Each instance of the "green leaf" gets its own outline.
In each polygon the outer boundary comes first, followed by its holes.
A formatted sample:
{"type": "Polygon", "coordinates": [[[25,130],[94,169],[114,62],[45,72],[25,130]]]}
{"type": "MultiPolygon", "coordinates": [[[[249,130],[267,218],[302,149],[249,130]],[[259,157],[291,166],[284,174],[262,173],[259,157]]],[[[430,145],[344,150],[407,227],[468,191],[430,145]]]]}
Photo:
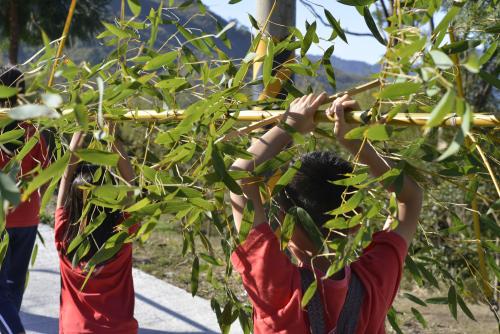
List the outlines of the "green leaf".
{"type": "Polygon", "coordinates": [[[444,305],[448,304],[448,298],[446,297],[434,297],[426,299],[426,302],[429,304],[433,304],[444,305]]]}
{"type": "Polygon", "coordinates": [[[305,231],[312,243],[316,246],[318,250],[321,250],[323,246],[323,237],[320,231],[315,223],[309,215],[305,209],[298,207],[293,207],[288,211],[296,215],[296,220],[299,224],[301,228],[305,231]]]}
{"type": "Polygon", "coordinates": [[[426,125],[428,127],[434,127],[439,125],[448,113],[452,112],[453,108],[455,104],[455,98],[456,96],[454,90],[449,89],[445,95],[441,99],[437,105],[435,106],[430,115],[426,125]]]}
{"type": "Polygon", "coordinates": [[[367,6],[373,3],[375,1],[373,0],[338,0],[338,2],[345,5],[354,6],[367,6]]]}
{"type": "Polygon", "coordinates": [[[330,215],[339,215],[348,212],[352,211],[358,207],[364,197],[364,196],[363,192],[359,191],[358,191],[353,195],[345,202],[338,208],[327,213],[330,215]]]}
{"type": "Polygon", "coordinates": [[[302,162],[298,159],[280,178],[275,185],[273,189],[272,194],[274,195],[278,193],[287,185],[288,185],[295,175],[300,169],[302,162]]]}
{"type": "Polygon", "coordinates": [[[403,297],[404,296],[411,301],[422,306],[427,307],[427,305],[424,301],[417,297],[409,293],[403,293],[403,297]]]}
{"type": "Polygon", "coordinates": [[[281,250],[285,250],[293,234],[294,229],[296,224],[297,224],[296,215],[288,213],[287,213],[281,225],[280,232],[280,240],[281,250]]]}
{"type": "Polygon", "coordinates": [[[495,40],[495,42],[491,44],[489,48],[482,54],[479,60],[479,62],[480,66],[481,66],[488,62],[493,55],[495,54],[497,47],[498,44],[495,40]]]}
{"type": "Polygon", "coordinates": [[[343,30],[340,25],[339,21],[337,21],[329,11],[325,8],[324,11],[326,17],[328,21],[333,29],[338,35],[345,43],[348,43],[346,36],[343,30]]]}
{"type": "Polygon", "coordinates": [[[500,22],[495,22],[495,23],[491,25],[484,30],[487,33],[496,34],[500,33],[500,22]]]}
{"type": "Polygon", "coordinates": [[[480,71],[479,74],[480,77],[484,80],[498,89],[500,89],[500,81],[497,77],[497,76],[491,74],[484,71],[480,71]]]}
{"type": "Polygon", "coordinates": [[[235,194],[241,195],[242,193],[240,186],[236,182],[228,173],[225,166],[224,162],[220,153],[217,146],[212,143],[211,157],[213,166],[216,173],[221,179],[223,183],[227,186],[229,190],[235,194]]]}
{"type": "Polygon", "coordinates": [[[17,129],[13,130],[0,134],[0,144],[4,144],[9,143],[15,141],[24,135],[25,131],[24,129],[17,129]]]}
{"type": "Polygon", "coordinates": [[[448,304],[450,311],[450,312],[455,319],[456,321],[457,319],[457,296],[456,291],[454,285],[450,286],[448,293],[448,304]]]}
{"type": "MultiPolygon", "coordinates": [[[[363,7],[363,15],[366,23],[369,29],[373,35],[382,45],[386,46],[387,43],[385,39],[381,34],[372,16],[368,6],[363,7]]],[[[340,0],[338,1],[341,2],[340,0]]]]}
{"type": "Polygon", "coordinates": [[[199,259],[196,255],[195,257],[192,264],[191,277],[191,292],[193,297],[195,296],[198,290],[199,278],[199,259]]]}
{"type": "Polygon", "coordinates": [[[238,235],[238,239],[241,245],[246,239],[248,235],[254,224],[254,217],[255,213],[252,201],[251,200],[247,200],[243,213],[240,228],[238,235]]]}
{"type": "Polygon", "coordinates": [[[133,34],[119,28],[113,24],[105,23],[107,22],[102,22],[102,23],[107,30],[114,35],[121,39],[128,38],[133,36],[133,34]]]}
{"type": "Polygon", "coordinates": [[[178,56],[178,52],[176,51],[171,51],[157,56],[148,61],[144,66],[143,69],[147,71],[157,69],[163,66],[168,66],[172,64],[177,58],[178,56]]]}
{"type": "Polygon", "coordinates": [[[469,72],[474,73],[478,73],[481,65],[480,64],[479,58],[477,54],[478,53],[472,52],[469,55],[469,56],[466,63],[462,64],[469,72]]]}
{"type": "Polygon", "coordinates": [[[302,42],[301,49],[301,56],[304,57],[309,49],[316,35],[316,21],[314,21],[308,28],[302,42]]]}
{"type": "Polygon", "coordinates": [[[476,321],[477,321],[472,313],[465,303],[461,296],[458,293],[457,296],[457,300],[458,304],[462,310],[471,320],[476,321]]]}
{"type": "Polygon", "coordinates": [[[411,306],[411,311],[415,317],[424,328],[427,328],[427,323],[424,318],[422,314],[416,309],[412,307],[411,306]]]}
{"type": "Polygon", "coordinates": [[[392,130],[393,129],[389,126],[384,124],[377,124],[369,127],[366,132],[365,135],[369,140],[376,141],[382,141],[389,140],[391,136],[392,130]]]}
{"type": "Polygon", "coordinates": [[[16,180],[11,176],[7,174],[0,172],[0,198],[9,202],[15,207],[20,203],[20,192],[16,184],[16,180]]]}
{"type": "Polygon", "coordinates": [[[9,98],[16,95],[18,91],[18,89],[14,87],[9,87],[2,85],[0,85],[0,99],[4,99],[9,98]]]}
{"type": "MultiPolygon", "coordinates": [[[[464,141],[466,137],[469,132],[472,121],[473,116],[470,105],[466,103],[465,112],[462,118],[462,124],[460,129],[459,129],[452,142],[436,161],[442,161],[453,155],[458,152],[464,141]]],[[[463,100],[457,100],[457,105],[460,103],[465,103],[463,100]]]]}
{"type": "Polygon", "coordinates": [[[134,16],[139,16],[141,12],[141,6],[139,2],[139,0],[127,0],[128,4],[129,7],[134,16]]]}
{"type": "Polygon", "coordinates": [[[398,97],[407,96],[418,92],[422,85],[421,83],[411,82],[403,82],[401,83],[397,83],[386,86],[383,88],[379,95],[379,99],[393,99],[398,97]]]}
{"type": "Polygon", "coordinates": [[[367,179],[369,175],[367,174],[369,173],[361,173],[363,174],[356,175],[349,178],[346,178],[334,181],[332,183],[337,185],[346,186],[353,186],[358,185],[367,179]]]}
{"type": "Polygon", "coordinates": [[[270,84],[272,79],[272,74],[274,59],[274,44],[272,40],[268,38],[267,43],[267,49],[263,64],[262,71],[263,80],[264,86],[266,86],[270,84]]]}
{"type": "Polygon", "coordinates": [[[451,68],[454,64],[452,60],[443,52],[438,50],[431,50],[429,53],[435,64],[438,68],[443,69],[447,69],[451,68]]]}
{"type": "Polygon", "coordinates": [[[301,307],[304,309],[307,305],[316,292],[317,288],[317,282],[315,279],[314,282],[311,283],[303,295],[301,302],[301,307]]]}
{"type": "Polygon", "coordinates": [[[51,180],[59,180],[61,177],[65,168],[69,161],[70,155],[67,151],[63,156],[58,159],[48,167],[40,171],[36,177],[29,183],[27,187],[24,191],[22,195],[22,200],[24,201],[28,199],[31,194],[39,189],[42,185],[51,180]]]}
{"type": "Polygon", "coordinates": [[[178,77],[180,78],[173,78],[165,80],[163,80],[155,84],[155,87],[165,89],[169,89],[170,91],[174,91],[178,88],[182,86],[188,82],[185,78],[178,77]]]}
{"type": "Polygon", "coordinates": [[[86,161],[97,165],[112,166],[116,166],[120,157],[117,154],[109,152],[92,149],[79,149],[74,153],[81,159],[86,161]]]}
{"type": "Polygon", "coordinates": [[[230,4],[235,4],[240,2],[243,0],[230,0],[229,3],[230,4]]]}
{"type": "Polygon", "coordinates": [[[24,120],[37,118],[41,117],[52,118],[59,118],[60,114],[56,112],[53,108],[49,108],[49,107],[45,105],[29,104],[24,104],[26,105],[17,106],[9,110],[8,113],[10,118],[16,120],[24,120]]]}
{"type": "Polygon", "coordinates": [[[447,54],[454,54],[462,52],[475,47],[481,44],[481,40],[462,40],[464,41],[460,41],[444,45],[441,49],[441,50],[447,54]]]}
{"type": "Polygon", "coordinates": [[[200,253],[199,256],[202,259],[206,262],[216,266],[221,266],[222,264],[219,260],[212,256],[204,253],[200,253]]]}

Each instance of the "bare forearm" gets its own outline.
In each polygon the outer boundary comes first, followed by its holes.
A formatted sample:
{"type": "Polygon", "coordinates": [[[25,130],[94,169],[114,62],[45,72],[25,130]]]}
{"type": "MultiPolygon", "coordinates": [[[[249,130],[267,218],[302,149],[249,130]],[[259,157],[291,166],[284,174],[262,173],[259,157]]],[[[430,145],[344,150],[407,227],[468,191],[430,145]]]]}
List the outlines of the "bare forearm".
{"type": "Polygon", "coordinates": [[[260,138],[255,140],[248,150],[254,157],[252,160],[237,159],[231,169],[251,171],[258,165],[274,157],[287,145],[291,142],[291,137],[286,131],[276,126],[275,126],[260,138]]]}

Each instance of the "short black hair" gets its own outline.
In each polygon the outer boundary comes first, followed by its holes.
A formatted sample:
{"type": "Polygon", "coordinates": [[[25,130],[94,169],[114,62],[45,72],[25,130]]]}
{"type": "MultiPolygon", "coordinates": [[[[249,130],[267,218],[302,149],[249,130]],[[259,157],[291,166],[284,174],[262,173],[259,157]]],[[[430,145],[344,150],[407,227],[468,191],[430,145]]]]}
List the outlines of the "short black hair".
{"type": "Polygon", "coordinates": [[[346,178],[345,174],[352,173],[353,169],[352,165],[332,152],[328,151],[315,151],[304,155],[300,159],[301,165],[294,177],[288,185],[284,187],[277,197],[277,201],[283,210],[288,211],[291,207],[296,206],[303,208],[311,217],[318,227],[324,234],[328,232],[322,229],[323,224],[333,217],[326,213],[339,207],[342,203],[342,197],[345,192],[344,200],[349,199],[354,188],[334,184],[331,182],[346,178]]]}
{"type": "MultiPolygon", "coordinates": [[[[25,93],[25,84],[24,80],[23,73],[15,67],[11,66],[0,66],[0,85],[11,87],[18,87],[18,93],[25,93]]],[[[11,107],[17,104],[17,95],[12,97],[3,99],[0,99],[0,107],[11,107]]]]}

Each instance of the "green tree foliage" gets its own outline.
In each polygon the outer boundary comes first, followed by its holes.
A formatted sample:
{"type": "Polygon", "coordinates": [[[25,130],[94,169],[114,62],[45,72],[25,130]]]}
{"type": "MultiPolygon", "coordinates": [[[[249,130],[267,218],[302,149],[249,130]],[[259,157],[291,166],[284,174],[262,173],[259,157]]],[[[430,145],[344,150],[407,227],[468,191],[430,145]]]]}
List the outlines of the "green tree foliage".
{"type": "MultiPolygon", "coordinates": [[[[114,138],[108,135],[104,118],[119,120],[128,112],[139,117],[137,110],[148,109],[152,113],[185,109],[182,121],[128,121],[122,138],[135,141],[132,160],[138,176],[136,186],[106,184],[90,188],[88,201],[100,206],[126,211],[143,224],[138,233],[128,238],[121,234],[110,239],[103,249],[117,249],[121,243],[147,239],[157,224],[181,223],[183,239],[182,255],[192,260],[191,290],[195,295],[202,284],[209,284],[222,293],[210,301],[224,334],[237,319],[246,333],[251,332],[251,310],[247,302],[227,285],[233,273],[229,255],[245,236],[246,230],[239,234],[234,230],[227,197],[228,190],[240,192],[237,180],[249,175],[227,169],[236,157],[249,157],[245,150],[253,134],[223,140],[224,135],[242,126],[236,119],[239,111],[263,102],[253,101],[251,90],[254,85],[274,82],[272,66],[263,66],[263,79],[252,80],[248,74],[256,58],[255,50],[260,40],[269,38],[258,31],[244,59],[231,59],[218,45],[227,42],[226,33],[232,26],[220,27],[214,34],[190,28],[188,22],[179,23],[172,11],[196,7],[200,16],[207,12],[201,1],[163,1],[155,8],[140,8],[138,1],[129,0],[130,13],[147,12],[147,18],[138,20],[130,17],[107,24],[97,38],[113,50],[101,64],[74,64],[70,59],[59,67],[57,83],[49,92],[59,96],[30,97],[36,103],[11,110],[11,118],[37,117],[38,129],[55,128],[56,163],[21,186],[24,197],[43,183],[49,186],[43,203],[49,199],[68,160],[68,137],[80,128],[94,134],[90,147],[77,153],[82,160],[100,163],[105,168],[113,168],[117,158],[106,152],[114,138]],[[161,26],[174,26],[176,30],[167,41],[155,40],[161,26]],[[208,224],[217,235],[220,247],[214,247],[205,233],[208,224]],[[136,195],[134,204],[123,201],[130,190],[136,195]],[[214,276],[214,268],[224,268],[224,279],[214,276]]],[[[383,28],[374,24],[379,14],[369,11],[378,8],[369,0],[341,0],[343,4],[357,7],[370,29],[388,48],[381,59],[382,71],[377,75],[384,85],[362,100],[369,112],[366,124],[348,133],[349,137],[370,140],[380,152],[393,160],[395,167],[377,179],[370,178],[365,167],[359,165],[345,182],[359,189],[359,193],[333,212],[326,228],[335,229],[363,223],[357,235],[327,244],[337,254],[327,274],[332,275],[347,263],[352,261],[389,216],[395,216],[396,204],[394,194],[388,199],[379,183],[392,184],[397,192],[405,174],[410,175],[425,189],[426,202],[417,238],[410,248],[405,267],[405,276],[420,287],[440,289],[442,295],[423,300],[406,292],[404,297],[413,302],[412,314],[422,325],[427,324],[419,310],[433,303],[448,304],[452,318],[461,313],[474,320],[467,304],[472,300],[491,305],[495,304],[496,284],[500,271],[497,264],[500,202],[491,178],[500,175],[498,130],[473,128],[471,117],[482,112],[467,96],[469,85],[458,76],[478,75],[498,89],[498,81],[488,64],[497,54],[490,49],[498,42],[498,23],[489,16],[478,16],[473,35],[460,28],[460,16],[470,9],[461,2],[445,3],[439,0],[394,1],[389,10],[383,28]],[[393,127],[377,120],[393,118],[400,113],[427,113],[430,119],[425,127],[393,127]],[[459,128],[439,130],[439,126],[448,113],[455,113],[465,120],[459,128]],[[362,213],[352,218],[342,217],[342,213],[359,205],[363,207],[362,213]],[[484,256],[486,272],[482,275],[478,254],[484,256]],[[435,24],[432,19],[440,9],[445,16],[435,24]],[[472,211],[479,212],[478,224],[473,224],[472,211]],[[450,40],[450,31],[454,33],[455,41],[450,40]],[[486,168],[485,159],[492,168],[486,168]]],[[[286,49],[302,55],[290,69],[314,80],[317,72],[327,66],[330,86],[335,84],[333,70],[329,66],[330,48],[323,60],[307,56],[308,48],[322,37],[335,41],[342,35],[340,25],[334,25],[330,36],[318,36],[314,24],[308,24],[304,35],[294,28],[289,39],[274,43],[274,54],[286,49]]],[[[274,168],[287,168],[291,159],[306,151],[336,147],[331,138],[331,126],[321,125],[315,135],[306,139],[294,133],[294,146],[254,170],[253,176],[263,179],[274,168]]],[[[56,47],[46,42],[44,51],[29,65],[34,73],[28,92],[47,92],[46,82],[56,47]]],[[[0,179],[0,202],[15,205],[19,196],[13,183],[12,164],[8,164],[0,179]]],[[[292,82],[284,86],[288,95],[283,101],[263,101],[283,109],[303,93],[292,82]]],[[[297,214],[285,218],[281,243],[285,246],[295,222],[306,224],[298,208],[297,214]]],[[[277,209],[266,195],[271,223],[277,224],[277,209]]],[[[399,332],[398,311],[392,308],[388,316],[389,322],[399,332]]],[[[495,10],[496,1],[482,1],[488,14],[495,10]]],[[[84,235],[71,246],[84,250],[84,235]]],[[[94,265],[107,254],[97,253],[89,264],[94,265]]],[[[290,173],[285,173],[278,184],[282,186],[289,180],[290,173]]],[[[0,139],[15,140],[16,134],[5,133],[0,139]]],[[[250,206],[244,210],[248,221],[253,211],[250,206]]],[[[0,248],[0,256],[7,242],[5,233],[0,248]]],[[[330,12],[324,20],[340,20],[330,12]]],[[[16,93],[0,87],[0,93],[6,95],[16,93]]],[[[263,184],[262,195],[271,193],[263,184]]]]}
{"type": "MultiPolygon", "coordinates": [[[[69,8],[70,1],[58,0],[27,0],[22,2],[15,0],[0,0],[0,37],[7,38],[9,42],[9,61],[13,64],[17,64],[20,44],[21,41],[29,45],[41,46],[41,35],[42,31],[46,33],[51,40],[59,38],[61,34],[69,8]]],[[[76,5],[73,23],[70,35],[70,41],[76,38],[85,40],[94,36],[96,32],[102,28],[100,21],[106,18],[108,13],[107,6],[110,0],[80,0],[76,5]]]]}

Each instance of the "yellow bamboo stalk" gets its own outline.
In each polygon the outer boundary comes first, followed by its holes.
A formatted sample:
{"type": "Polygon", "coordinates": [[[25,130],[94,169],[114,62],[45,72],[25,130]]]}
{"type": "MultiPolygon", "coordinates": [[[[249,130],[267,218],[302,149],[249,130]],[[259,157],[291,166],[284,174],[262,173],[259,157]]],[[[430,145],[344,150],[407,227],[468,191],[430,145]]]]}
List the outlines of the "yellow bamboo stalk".
{"type": "MultiPolygon", "coordinates": [[[[489,302],[492,298],[493,292],[488,282],[488,276],[484,256],[484,251],[481,242],[481,234],[480,221],[476,193],[473,193],[471,202],[472,210],[473,228],[477,244],[477,252],[479,264],[479,268],[481,279],[481,284],[483,288],[483,291],[489,302]]],[[[456,54],[452,54],[451,58],[454,64],[454,71],[456,75],[456,84],[458,96],[462,98],[465,96],[464,91],[459,59],[456,54]]],[[[450,41],[452,43],[456,42],[454,31],[451,25],[448,30],[450,41]]],[[[468,136],[468,140],[465,141],[465,145],[470,148],[475,141],[475,140],[469,132],[468,136]]],[[[485,165],[489,166],[489,162],[485,161],[485,165]]],[[[474,179],[473,174],[468,179],[474,179]]],[[[492,177],[494,180],[494,175],[490,174],[492,177]]]]}
{"type": "MultiPolygon", "coordinates": [[[[103,118],[118,121],[154,122],[175,121],[179,121],[185,118],[184,110],[172,110],[160,112],[153,110],[138,110],[129,112],[121,116],[105,114],[103,118]]],[[[243,122],[253,122],[260,121],[271,122],[280,117],[284,114],[285,110],[243,110],[241,111],[234,111],[233,117],[237,120],[243,122]]],[[[385,124],[397,126],[417,126],[422,127],[426,125],[430,114],[426,113],[400,113],[387,122],[384,117],[375,123],[367,123],[370,124],[385,124]]],[[[475,113],[470,125],[477,127],[500,127],[500,119],[492,114],[479,114],[475,113]]],[[[439,126],[442,127],[459,127],[462,123],[462,117],[456,116],[456,114],[447,114],[439,126]]],[[[365,124],[363,120],[364,111],[354,111],[346,114],[346,122],[354,124],[365,124]]],[[[315,117],[316,123],[332,123],[336,119],[328,118],[323,110],[319,110],[315,117]]],[[[0,109],[0,119],[5,119],[9,118],[9,108],[0,109]]],[[[63,115],[68,115],[74,111],[69,109],[63,111],[63,115]]]]}
{"type": "Polygon", "coordinates": [[[63,30],[63,31],[60,43],[56,53],[56,56],[53,64],[48,83],[48,86],[51,87],[53,83],[54,78],[56,69],[58,65],[58,63],[63,51],[68,34],[74,12],[76,5],[77,0],[72,0],[70,6],[68,13],[63,30]]]}
{"type": "Polygon", "coordinates": [[[491,166],[487,158],[482,149],[478,144],[476,140],[473,135],[469,133],[468,138],[475,144],[475,148],[478,152],[479,153],[488,172],[492,180],[496,190],[499,197],[500,199],[500,187],[497,179],[496,178],[491,166]]]}

